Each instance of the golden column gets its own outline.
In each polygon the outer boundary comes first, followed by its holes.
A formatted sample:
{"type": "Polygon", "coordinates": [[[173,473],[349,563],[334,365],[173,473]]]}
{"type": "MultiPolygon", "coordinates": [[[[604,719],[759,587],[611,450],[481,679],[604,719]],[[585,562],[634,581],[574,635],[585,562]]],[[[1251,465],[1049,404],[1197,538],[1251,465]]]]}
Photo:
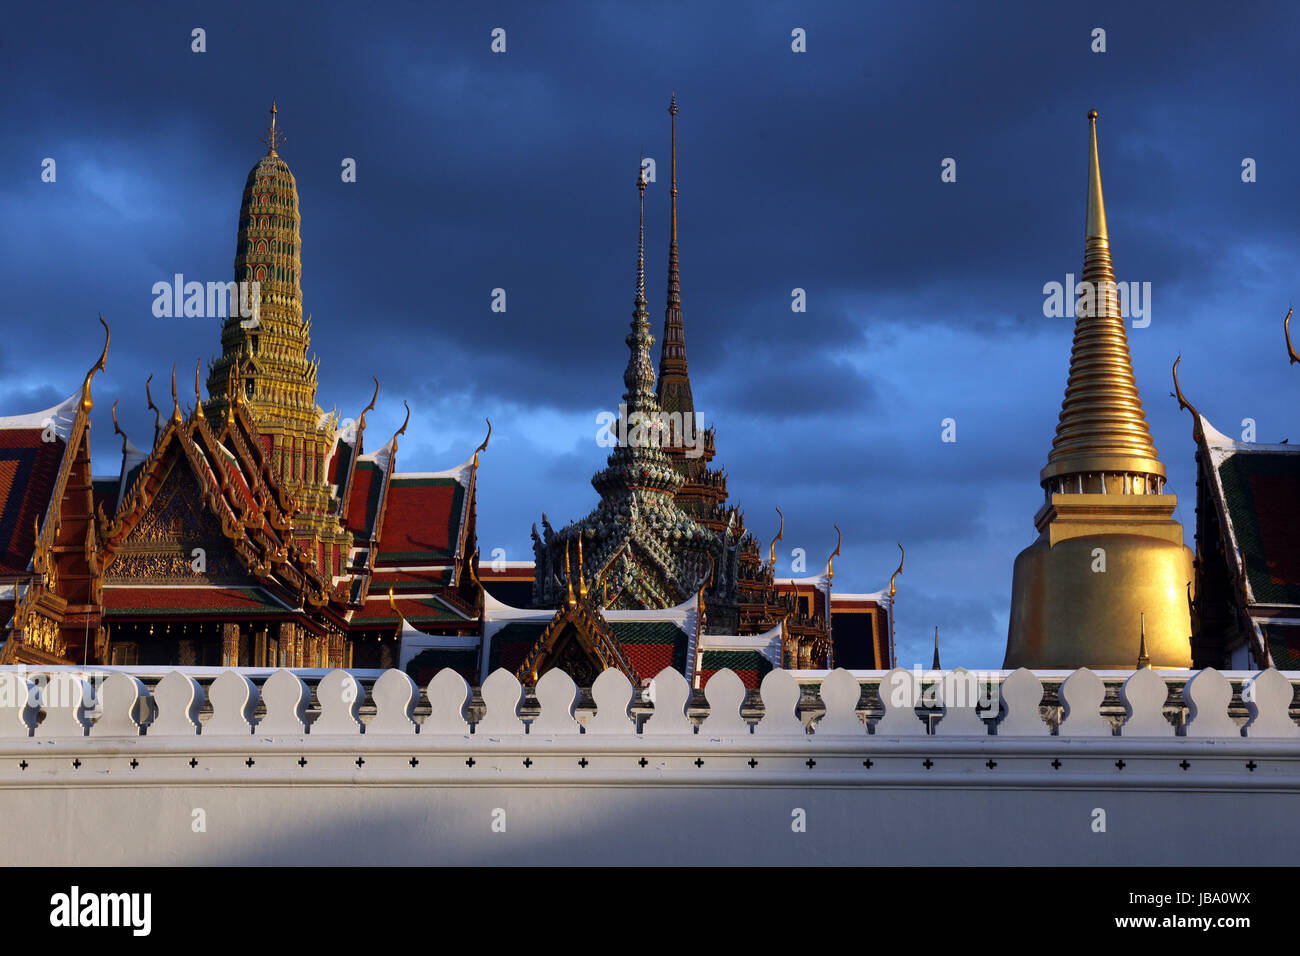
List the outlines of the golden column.
{"type": "Polygon", "coordinates": [[[1193,580],[1192,553],[1184,544],[1182,526],[1172,518],[1177,496],[1163,494],[1166,475],[1148,429],[1134,376],[1111,260],[1097,149],[1096,112],[1092,110],[1084,267],[1067,386],[1052,450],[1040,477],[1046,500],[1034,518],[1039,538],[1016,558],[1005,667],[1131,669],[1137,664],[1144,614],[1147,649],[1154,667],[1188,667],[1191,663],[1187,583],[1193,580]]]}

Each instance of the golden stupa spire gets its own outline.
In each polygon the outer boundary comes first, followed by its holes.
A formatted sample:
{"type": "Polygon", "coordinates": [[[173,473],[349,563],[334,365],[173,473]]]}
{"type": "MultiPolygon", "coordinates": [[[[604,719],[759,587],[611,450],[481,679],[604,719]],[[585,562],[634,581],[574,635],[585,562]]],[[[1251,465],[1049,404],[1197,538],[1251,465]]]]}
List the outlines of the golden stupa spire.
{"type": "Polygon", "coordinates": [[[1145,635],[1140,642],[1154,667],[1186,668],[1191,665],[1191,618],[1181,590],[1194,576],[1192,552],[1184,545],[1184,529],[1173,517],[1178,499],[1165,491],[1165,472],[1154,447],[1137,390],[1111,258],[1098,155],[1095,110],[1088,114],[1090,130],[1084,266],[1067,385],[1052,450],[1039,478],[1046,498],[1033,519],[1039,536],[1015,558],[1005,668],[1128,669],[1133,664],[1132,625],[1137,618],[1145,635]],[[1145,628],[1145,612],[1151,612],[1152,628],[1145,628]]]}
{"type": "Polygon", "coordinates": [[[1099,164],[1096,125],[1097,111],[1089,111],[1090,139],[1084,268],[1081,276],[1085,292],[1079,299],[1068,381],[1056,434],[1041,480],[1048,491],[1078,492],[1153,493],[1162,485],[1166,473],[1154,447],[1137,388],[1113,270],[1099,164]]]}

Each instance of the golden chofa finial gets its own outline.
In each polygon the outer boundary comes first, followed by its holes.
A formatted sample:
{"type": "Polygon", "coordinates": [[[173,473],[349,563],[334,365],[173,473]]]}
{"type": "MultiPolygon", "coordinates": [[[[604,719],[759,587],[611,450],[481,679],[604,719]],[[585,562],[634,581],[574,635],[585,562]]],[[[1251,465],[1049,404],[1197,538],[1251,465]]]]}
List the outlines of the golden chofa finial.
{"type": "Polygon", "coordinates": [[[898,567],[895,572],[891,575],[889,589],[889,595],[892,601],[896,594],[896,579],[903,571],[905,559],[905,552],[901,543],[897,543],[900,550],[900,562],[898,567]]]}
{"type": "Polygon", "coordinates": [[[835,549],[828,559],[827,566],[827,571],[828,581],[833,582],[834,574],[833,562],[835,557],[840,555],[842,543],[842,533],[836,524],[833,526],[837,532],[837,545],[835,549]]]}
{"type": "Polygon", "coordinates": [[[476,449],[473,456],[473,466],[477,467],[480,453],[487,450],[492,432],[492,426],[489,418],[485,418],[488,428],[487,434],[483,442],[476,449]]]}
{"type": "Polygon", "coordinates": [[[363,410],[360,415],[357,424],[357,430],[359,435],[364,429],[366,416],[369,411],[374,410],[380,386],[379,381],[376,377],[372,376],[375,386],[371,401],[363,410]]]}
{"type": "Polygon", "coordinates": [[[394,593],[394,589],[391,585],[388,591],[388,602],[392,611],[398,616],[400,624],[402,616],[395,603],[394,593]]]}
{"type": "Polygon", "coordinates": [[[391,441],[393,447],[393,451],[396,452],[398,448],[397,438],[405,433],[409,424],[410,416],[409,404],[404,400],[403,404],[406,410],[406,415],[403,424],[394,434],[391,441]]]}
{"type": "Polygon", "coordinates": [[[1286,341],[1290,363],[1293,364],[1300,362],[1300,355],[1297,355],[1296,351],[1293,346],[1289,331],[1289,323],[1293,311],[1290,307],[1284,321],[1284,333],[1286,341]]]}
{"type": "Polygon", "coordinates": [[[780,524],[778,533],[771,543],[770,550],[770,564],[774,571],[776,566],[775,551],[775,545],[783,539],[784,521],[784,516],[779,507],[775,509],[780,517],[780,524]]]}
{"type": "Polygon", "coordinates": [[[282,132],[276,128],[276,118],[277,108],[276,103],[273,99],[273,104],[269,111],[271,115],[271,124],[267,129],[263,141],[269,146],[268,155],[273,156],[277,155],[277,146],[283,143],[285,138],[282,132]]]}
{"type": "Polygon", "coordinates": [[[152,377],[151,373],[146,380],[146,389],[147,407],[155,412],[155,425],[154,440],[156,444],[158,435],[160,431],[160,411],[152,399],[150,388],[150,384],[152,377]]]}
{"type": "Polygon", "coordinates": [[[174,407],[171,420],[176,423],[180,423],[182,419],[179,407],[179,402],[176,383],[176,364],[174,363],[172,371],[171,382],[171,390],[173,399],[174,407]]]}
{"type": "Polygon", "coordinates": [[[128,439],[126,434],[121,428],[118,422],[116,414],[116,410],[118,403],[116,399],[111,409],[111,415],[114,427],[115,434],[120,434],[123,440],[122,445],[122,451],[124,455],[126,454],[128,439]]]}
{"type": "Polygon", "coordinates": [[[100,357],[87,373],[84,379],[81,400],[81,406],[84,412],[90,412],[93,407],[93,401],[91,395],[91,382],[96,372],[104,370],[106,366],[106,360],[111,339],[111,333],[107,324],[100,314],[99,320],[105,331],[105,342],[100,357]]]}
{"type": "Polygon", "coordinates": [[[1203,432],[1200,415],[1196,408],[1185,397],[1181,389],[1178,377],[1178,367],[1181,361],[1181,354],[1176,359],[1172,367],[1172,373],[1174,388],[1174,396],[1178,402],[1179,410],[1189,410],[1193,416],[1194,425],[1193,438],[1199,441],[1203,436],[1203,432]]]}
{"type": "Polygon", "coordinates": [[[202,407],[202,398],[200,388],[200,373],[202,358],[196,360],[196,367],[194,379],[194,389],[196,400],[195,417],[201,419],[205,417],[202,407]]]}

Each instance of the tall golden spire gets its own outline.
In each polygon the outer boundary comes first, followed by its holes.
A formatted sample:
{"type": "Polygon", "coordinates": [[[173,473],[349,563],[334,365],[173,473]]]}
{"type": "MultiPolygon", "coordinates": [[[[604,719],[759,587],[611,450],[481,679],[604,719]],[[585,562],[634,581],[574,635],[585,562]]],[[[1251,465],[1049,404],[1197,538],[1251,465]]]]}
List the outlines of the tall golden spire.
{"type": "Polygon", "coordinates": [[[1090,131],[1083,287],[1077,314],[1068,381],[1052,450],[1040,477],[1046,499],[1033,520],[1040,535],[1015,561],[1005,667],[1128,669],[1132,663],[1131,627],[1134,617],[1143,622],[1145,647],[1154,667],[1187,667],[1191,663],[1189,610],[1181,590],[1193,577],[1191,552],[1184,544],[1183,528],[1173,517],[1178,498],[1165,492],[1165,470],[1157,456],[1139,398],[1114,279],[1098,156],[1095,110],[1089,113],[1090,131]],[[1152,615],[1152,627],[1144,628],[1146,612],[1152,615]]]}
{"type": "Polygon", "coordinates": [[[1084,266],[1082,276],[1084,292],[1079,299],[1068,381],[1054,442],[1040,480],[1048,491],[1119,492],[1130,491],[1155,492],[1167,475],[1153,444],[1137,388],[1113,270],[1099,164],[1096,125],[1097,111],[1089,112],[1090,138],[1084,266]]]}

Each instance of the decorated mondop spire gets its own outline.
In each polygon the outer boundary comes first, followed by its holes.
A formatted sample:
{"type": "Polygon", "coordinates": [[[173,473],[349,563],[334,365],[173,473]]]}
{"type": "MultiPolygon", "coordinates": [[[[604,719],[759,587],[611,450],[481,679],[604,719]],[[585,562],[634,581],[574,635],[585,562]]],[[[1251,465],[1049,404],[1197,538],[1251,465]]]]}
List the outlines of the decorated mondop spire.
{"type": "Polygon", "coordinates": [[[591,513],[557,532],[544,520],[545,540],[534,532],[536,600],[545,605],[566,602],[570,543],[578,541],[579,575],[592,590],[600,580],[599,592],[618,608],[666,608],[676,606],[696,593],[709,572],[710,563],[721,557],[721,541],[677,505],[674,496],[685,480],[663,448],[663,416],[655,394],[655,370],[649,354],[653,343],[645,297],[645,175],[638,166],[639,218],[636,288],[631,329],[625,339],[630,354],[624,374],[625,392],[615,426],[617,433],[605,467],[590,479],[601,500],[591,513]]]}
{"type": "Polygon", "coordinates": [[[1097,111],[1091,111],[1085,254],[1069,375],[1055,438],[1041,480],[1047,491],[1158,493],[1166,473],[1153,444],[1137,388],[1113,270],[1099,166],[1096,126],[1097,111]]]}
{"type": "Polygon", "coordinates": [[[603,496],[641,489],[672,495],[681,486],[683,479],[662,449],[661,411],[655,395],[655,370],[649,354],[654,341],[650,326],[645,295],[645,227],[644,202],[646,183],[644,169],[639,165],[637,178],[640,201],[636,289],[631,329],[625,340],[630,353],[623,377],[626,389],[619,423],[620,437],[607,461],[607,466],[592,477],[593,486],[603,496]]]}
{"type": "Polygon", "coordinates": [[[239,376],[236,385],[258,425],[279,424],[305,432],[315,432],[321,414],[316,405],[317,370],[315,360],[309,357],[310,319],[304,320],[302,307],[299,200],[294,176],[276,149],[285,139],[276,125],[277,107],[272,103],[271,124],[266,131],[267,153],[249,170],[239,214],[234,266],[235,292],[221,334],[222,354],[212,363],[208,378],[209,411],[224,415],[232,372],[239,376]]]}
{"type": "Polygon", "coordinates": [[[658,396],[661,407],[666,411],[682,412],[685,417],[693,414],[694,408],[688,372],[681,307],[677,222],[676,119],[678,109],[674,93],[669,108],[672,126],[670,216],[670,240],[666,311],[659,369],[658,396]]]}
{"type": "Polygon", "coordinates": [[[645,291],[645,228],[644,201],[646,182],[643,166],[638,164],[638,187],[640,199],[640,216],[636,292],[631,331],[625,340],[630,350],[629,361],[624,374],[624,381],[627,388],[624,398],[629,415],[652,413],[660,410],[654,391],[655,377],[654,368],[650,358],[650,349],[654,342],[650,328],[645,291]]]}

